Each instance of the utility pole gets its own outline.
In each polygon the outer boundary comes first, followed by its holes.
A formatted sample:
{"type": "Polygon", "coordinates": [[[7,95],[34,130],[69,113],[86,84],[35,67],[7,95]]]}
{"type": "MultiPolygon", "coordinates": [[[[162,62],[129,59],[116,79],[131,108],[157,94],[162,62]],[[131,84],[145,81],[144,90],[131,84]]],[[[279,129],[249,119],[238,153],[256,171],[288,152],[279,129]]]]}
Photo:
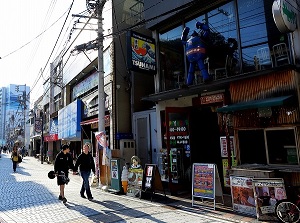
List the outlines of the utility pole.
{"type": "Polygon", "coordinates": [[[104,79],[103,58],[103,22],[102,13],[106,0],[99,0],[98,3],[98,8],[97,12],[98,20],[98,130],[99,132],[104,131],[105,133],[105,119],[104,121],[105,113],[105,100],[104,83],[104,79]]]}

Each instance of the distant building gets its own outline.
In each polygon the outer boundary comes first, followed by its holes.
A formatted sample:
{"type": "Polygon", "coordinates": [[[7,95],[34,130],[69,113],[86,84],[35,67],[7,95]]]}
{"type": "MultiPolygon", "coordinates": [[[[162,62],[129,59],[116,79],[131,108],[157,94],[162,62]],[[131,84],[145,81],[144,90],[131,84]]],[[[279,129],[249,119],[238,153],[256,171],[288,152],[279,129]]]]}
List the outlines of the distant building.
{"type": "Polygon", "coordinates": [[[22,144],[27,143],[29,138],[29,134],[28,129],[26,126],[26,121],[28,118],[28,111],[30,103],[29,97],[30,87],[25,85],[10,84],[6,87],[2,87],[0,90],[0,144],[7,144],[11,145],[17,140],[22,142],[22,144]]]}

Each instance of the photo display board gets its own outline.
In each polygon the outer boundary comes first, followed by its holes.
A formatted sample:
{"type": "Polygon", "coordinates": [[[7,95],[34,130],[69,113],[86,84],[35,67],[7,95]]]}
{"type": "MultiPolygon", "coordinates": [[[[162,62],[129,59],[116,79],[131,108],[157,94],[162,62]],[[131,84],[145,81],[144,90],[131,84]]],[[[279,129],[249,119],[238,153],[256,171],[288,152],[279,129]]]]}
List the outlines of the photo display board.
{"type": "Polygon", "coordinates": [[[141,195],[142,184],[143,178],[143,169],[139,169],[129,168],[128,173],[128,181],[127,196],[136,197],[140,197],[141,195]]]}
{"type": "Polygon", "coordinates": [[[231,190],[232,200],[233,210],[237,212],[254,216],[256,216],[256,211],[254,195],[253,186],[253,178],[247,177],[234,176],[230,176],[230,180],[231,190]]]}
{"type": "Polygon", "coordinates": [[[256,203],[256,208],[257,218],[258,220],[271,221],[275,221],[278,219],[277,218],[274,212],[276,203],[280,200],[285,199],[287,198],[286,193],[284,182],[285,181],[281,178],[253,178],[254,195],[256,203]]]}

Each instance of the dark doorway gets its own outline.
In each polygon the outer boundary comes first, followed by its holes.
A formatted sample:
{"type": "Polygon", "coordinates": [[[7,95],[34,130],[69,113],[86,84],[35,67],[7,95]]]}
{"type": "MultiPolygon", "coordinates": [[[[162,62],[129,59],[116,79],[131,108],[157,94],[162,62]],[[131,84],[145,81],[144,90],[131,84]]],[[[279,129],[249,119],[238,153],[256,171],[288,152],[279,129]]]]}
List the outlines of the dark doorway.
{"type": "Polygon", "coordinates": [[[197,108],[193,109],[192,113],[191,124],[191,151],[192,163],[212,163],[217,164],[219,172],[220,173],[222,169],[221,160],[220,139],[220,135],[218,121],[217,113],[211,111],[211,107],[204,107],[202,108],[197,108]]]}

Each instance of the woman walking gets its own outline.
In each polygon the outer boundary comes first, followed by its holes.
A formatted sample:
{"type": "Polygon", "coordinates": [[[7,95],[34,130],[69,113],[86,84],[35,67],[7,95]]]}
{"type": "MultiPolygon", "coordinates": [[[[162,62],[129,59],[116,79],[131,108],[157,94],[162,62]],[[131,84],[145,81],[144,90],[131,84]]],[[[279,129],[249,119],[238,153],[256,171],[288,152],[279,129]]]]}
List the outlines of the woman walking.
{"type": "Polygon", "coordinates": [[[18,150],[17,151],[17,146],[14,146],[12,152],[11,157],[13,164],[13,171],[16,172],[16,170],[19,158],[18,159],[19,155],[18,150]]]}
{"type": "Polygon", "coordinates": [[[91,200],[93,199],[90,188],[89,181],[89,177],[91,173],[92,170],[95,175],[95,167],[94,160],[90,152],[89,151],[89,146],[88,144],[84,144],[83,148],[83,152],[79,155],[75,165],[75,170],[77,170],[79,166],[80,172],[80,174],[83,180],[82,186],[80,192],[80,194],[82,198],[86,198],[84,194],[86,192],[87,197],[90,201],[91,200]]]}

